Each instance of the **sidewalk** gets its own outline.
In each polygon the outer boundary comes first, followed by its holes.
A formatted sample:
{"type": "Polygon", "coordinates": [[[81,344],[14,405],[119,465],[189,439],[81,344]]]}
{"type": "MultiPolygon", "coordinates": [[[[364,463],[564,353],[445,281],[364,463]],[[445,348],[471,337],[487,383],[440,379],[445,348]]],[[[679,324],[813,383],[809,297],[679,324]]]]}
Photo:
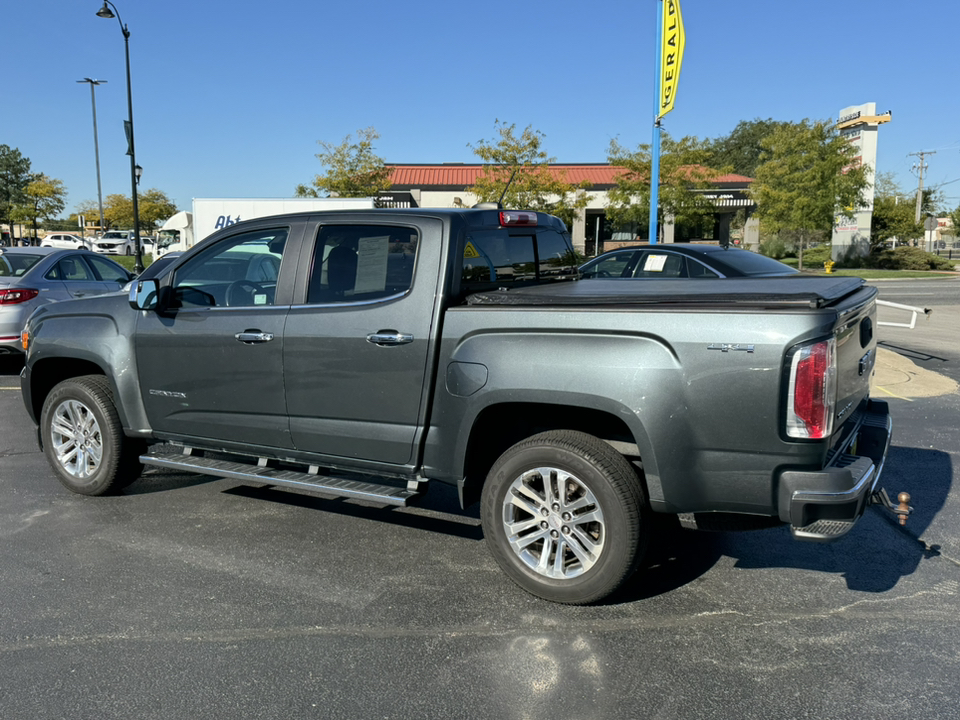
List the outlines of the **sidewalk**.
{"type": "Polygon", "coordinates": [[[879,400],[890,396],[908,400],[918,398],[939,396],[958,392],[958,384],[950,378],[917,366],[913,361],[885,348],[878,348],[874,375],[871,382],[871,395],[879,400]]]}

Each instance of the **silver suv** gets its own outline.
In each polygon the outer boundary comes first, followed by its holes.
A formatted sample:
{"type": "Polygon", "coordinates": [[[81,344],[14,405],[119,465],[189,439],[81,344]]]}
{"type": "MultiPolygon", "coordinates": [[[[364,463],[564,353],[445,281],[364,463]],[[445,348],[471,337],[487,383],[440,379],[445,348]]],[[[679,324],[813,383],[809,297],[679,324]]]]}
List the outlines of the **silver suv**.
{"type": "Polygon", "coordinates": [[[134,230],[111,230],[104,233],[94,244],[93,249],[97,252],[106,254],[121,255],[133,255],[135,251],[134,230]]]}

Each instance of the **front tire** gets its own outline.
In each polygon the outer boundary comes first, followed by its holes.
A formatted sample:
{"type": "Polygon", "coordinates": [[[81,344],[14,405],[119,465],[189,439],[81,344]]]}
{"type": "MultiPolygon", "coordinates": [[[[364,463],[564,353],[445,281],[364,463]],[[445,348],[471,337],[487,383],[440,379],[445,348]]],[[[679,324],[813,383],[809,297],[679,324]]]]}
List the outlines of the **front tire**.
{"type": "Polygon", "coordinates": [[[490,551],[507,575],[525,590],[544,599],[567,604],[586,604],[598,601],[615,591],[635,570],[645,553],[649,531],[649,513],[640,480],[626,459],[605,442],[578,431],[553,431],[539,434],[510,447],[494,464],[483,488],[481,512],[484,531],[490,551]]]}
{"type": "Polygon", "coordinates": [[[121,489],[135,480],[143,469],[139,461],[139,453],[142,444],[128,439],[124,436],[110,386],[103,376],[91,375],[65,380],[54,387],[45,400],[41,414],[41,430],[45,455],[61,483],[74,493],[96,496],[121,489]]]}

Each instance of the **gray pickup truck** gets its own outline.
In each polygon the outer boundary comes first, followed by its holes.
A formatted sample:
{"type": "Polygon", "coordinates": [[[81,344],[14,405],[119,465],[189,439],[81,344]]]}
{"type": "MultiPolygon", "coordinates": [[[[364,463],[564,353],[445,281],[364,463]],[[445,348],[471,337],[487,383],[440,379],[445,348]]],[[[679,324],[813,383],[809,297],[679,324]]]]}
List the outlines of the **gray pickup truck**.
{"type": "Polygon", "coordinates": [[[700,528],[789,526],[797,539],[828,541],[846,534],[871,502],[889,500],[878,484],[892,433],[887,406],[867,397],[876,353],[875,290],[858,279],[830,277],[579,282],[576,260],[563,222],[546,214],[483,208],[339,211],[262,218],[225,228],[177,259],[159,277],[136,282],[130,293],[45,305],[27,322],[21,394],[58,480],[74,492],[97,496],[129,485],[145,464],[394,505],[410,503],[435,482],[456,486],[465,507],[479,501],[488,548],[507,574],[523,588],[543,598],[576,605],[609,596],[634,572],[667,516],[700,528]]]}

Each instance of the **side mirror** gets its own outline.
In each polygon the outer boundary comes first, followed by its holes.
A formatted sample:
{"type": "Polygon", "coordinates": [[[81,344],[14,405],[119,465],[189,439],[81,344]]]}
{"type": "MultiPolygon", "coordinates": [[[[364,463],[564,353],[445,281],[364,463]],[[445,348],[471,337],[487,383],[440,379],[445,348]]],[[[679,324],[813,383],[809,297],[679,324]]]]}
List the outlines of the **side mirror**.
{"type": "Polygon", "coordinates": [[[135,280],[130,290],[129,301],[132,308],[136,310],[153,310],[157,309],[159,293],[159,283],[157,279],[149,279],[147,280],[135,280]]]}

